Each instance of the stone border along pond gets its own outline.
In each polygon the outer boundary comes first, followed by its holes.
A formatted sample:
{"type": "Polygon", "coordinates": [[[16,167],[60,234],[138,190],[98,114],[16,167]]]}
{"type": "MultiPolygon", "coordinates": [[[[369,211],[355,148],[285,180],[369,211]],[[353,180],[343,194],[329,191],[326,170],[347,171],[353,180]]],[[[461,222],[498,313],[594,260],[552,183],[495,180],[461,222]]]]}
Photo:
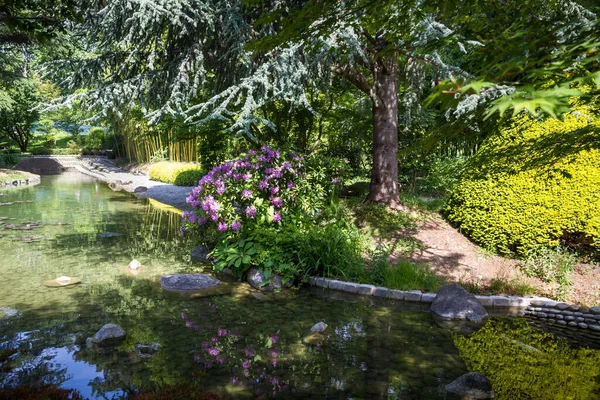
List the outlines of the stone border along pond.
{"type": "Polygon", "coordinates": [[[0,187],[14,187],[31,185],[35,185],[40,183],[41,179],[39,175],[32,174],[31,173],[29,178],[25,179],[11,179],[3,181],[0,182],[0,187]]]}
{"type": "MultiPolygon", "coordinates": [[[[546,323],[567,326],[572,328],[585,329],[600,332],[600,307],[587,307],[558,302],[543,297],[495,296],[484,296],[478,295],[474,297],[486,308],[498,309],[514,315],[526,316],[531,319],[536,319],[546,323]]],[[[419,290],[413,290],[405,291],[376,286],[369,284],[362,284],[319,277],[310,277],[308,283],[313,286],[361,295],[428,304],[433,303],[437,293],[424,293],[419,290]]]]}

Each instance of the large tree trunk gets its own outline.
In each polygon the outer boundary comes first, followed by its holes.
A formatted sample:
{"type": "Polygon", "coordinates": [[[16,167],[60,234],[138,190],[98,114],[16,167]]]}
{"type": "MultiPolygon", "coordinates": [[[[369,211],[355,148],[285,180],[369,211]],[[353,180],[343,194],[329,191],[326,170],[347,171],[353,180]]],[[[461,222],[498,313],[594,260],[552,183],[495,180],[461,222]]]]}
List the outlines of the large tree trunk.
{"type": "Polygon", "coordinates": [[[376,57],[372,65],[374,98],[372,109],[373,131],[373,164],[371,172],[371,178],[369,200],[395,207],[399,205],[398,160],[398,105],[397,76],[398,64],[397,59],[393,54],[386,57],[376,57]]]}

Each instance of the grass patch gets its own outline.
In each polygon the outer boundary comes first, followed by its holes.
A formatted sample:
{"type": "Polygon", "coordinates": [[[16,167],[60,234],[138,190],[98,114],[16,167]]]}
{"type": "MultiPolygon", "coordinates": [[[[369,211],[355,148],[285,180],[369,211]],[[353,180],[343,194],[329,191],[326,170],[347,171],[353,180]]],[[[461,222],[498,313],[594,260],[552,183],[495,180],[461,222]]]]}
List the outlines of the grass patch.
{"type": "Polygon", "coordinates": [[[429,213],[434,212],[439,212],[442,208],[445,202],[444,198],[425,197],[410,193],[401,193],[399,197],[401,203],[409,208],[429,213]]]}
{"type": "Polygon", "coordinates": [[[353,214],[355,224],[361,231],[370,235],[376,238],[391,239],[397,236],[397,234],[405,229],[414,227],[416,223],[416,218],[410,214],[390,209],[383,205],[371,203],[361,203],[359,199],[347,199],[346,204],[353,214]]]}
{"type": "Polygon", "coordinates": [[[383,286],[393,289],[408,290],[417,289],[432,292],[436,292],[442,287],[443,283],[442,278],[438,276],[426,266],[417,265],[407,261],[401,260],[395,265],[391,265],[383,271],[383,286]]]}
{"type": "Polygon", "coordinates": [[[3,181],[19,179],[19,180],[30,179],[33,175],[26,172],[12,170],[4,169],[0,169],[0,181],[3,181]]]}

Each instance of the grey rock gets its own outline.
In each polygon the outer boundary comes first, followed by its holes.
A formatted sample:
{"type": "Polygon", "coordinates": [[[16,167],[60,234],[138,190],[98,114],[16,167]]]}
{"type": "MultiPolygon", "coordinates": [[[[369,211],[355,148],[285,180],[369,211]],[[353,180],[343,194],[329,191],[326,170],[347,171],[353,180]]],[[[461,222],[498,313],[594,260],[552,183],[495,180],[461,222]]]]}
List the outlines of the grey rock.
{"type": "Polygon", "coordinates": [[[571,322],[568,322],[568,326],[570,326],[574,327],[578,326],[577,322],[573,321],[569,321],[571,322]]]}
{"type": "Polygon", "coordinates": [[[403,300],[404,298],[405,292],[395,289],[390,289],[388,292],[388,294],[389,298],[397,300],[403,300]]]}
{"type": "Polygon", "coordinates": [[[322,321],[317,323],[311,328],[311,332],[316,332],[321,333],[325,331],[327,329],[328,325],[322,321]]]}
{"type": "Polygon", "coordinates": [[[251,267],[247,274],[247,282],[254,288],[266,292],[270,292],[284,288],[288,288],[292,286],[292,282],[286,282],[284,285],[282,277],[276,274],[271,274],[268,284],[263,272],[257,268],[251,267]]]}
{"type": "Polygon", "coordinates": [[[467,320],[473,322],[482,322],[486,320],[489,315],[485,309],[476,298],[461,287],[455,284],[451,284],[441,288],[431,306],[431,312],[442,319],[451,320],[467,320]]]}
{"type": "Polygon", "coordinates": [[[581,321],[578,325],[579,327],[583,329],[587,329],[588,327],[588,325],[586,323],[582,322],[581,321]]]}
{"type": "Polygon", "coordinates": [[[569,304],[565,303],[558,303],[555,307],[560,310],[566,310],[569,306],[569,304]]]}
{"type": "Polygon", "coordinates": [[[384,298],[388,296],[389,289],[384,287],[376,287],[373,293],[374,296],[376,297],[380,297],[384,298]]]}
{"type": "Polygon", "coordinates": [[[470,372],[458,378],[446,386],[446,392],[451,396],[461,399],[494,399],[495,397],[491,383],[489,381],[484,375],[477,372],[470,372]]]}
{"type": "Polygon", "coordinates": [[[328,287],[331,289],[336,290],[342,290],[342,287],[344,283],[343,281],[335,280],[330,280],[329,283],[328,287]]]}
{"type": "Polygon", "coordinates": [[[168,275],[164,275],[160,277],[160,284],[163,289],[169,291],[187,291],[200,290],[212,287],[217,285],[221,282],[212,276],[204,274],[170,274],[168,275]]]}
{"type": "Polygon", "coordinates": [[[588,328],[594,331],[600,331],[600,326],[596,325],[591,325],[587,326],[590,327],[588,328]]]}
{"type": "Polygon", "coordinates": [[[350,282],[345,282],[342,286],[342,290],[346,292],[353,293],[357,293],[358,291],[358,284],[350,282]]]}
{"type": "Polygon", "coordinates": [[[375,286],[374,285],[366,284],[359,284],[358,287],[357,293],[361,295],[372,295],[374,290],[375,290],[375,286]]]}
{"type": "Polygon", "coordinates": [[[406,291],[404,294],[404,299],[405,301],[414,302],[421,302],[422,292],[418,290],[412,290],[410,291],[406,291]]]}
{"type": "Polygon", "coordinates": [[[160,346],[160,344],[156,343],[142,342],[144,343],[136,343],[134,346],[136,352],[140,358],[149,358],[153,355],[159,350],[160,346]]]}
{"type": "Polygon", "coordinates": [[[149,190],[148,189],[148,188],[144,186],[139,186],[134,189],[134,193],[143,193],[149,190]]]}
{"type": "Polygon", "coordinates": [[[593,314],[600,314],[600,307],[593,307],[588,310],[593,314]]]}
{"type": "Polygon", "coordinates": [[[104,347],[108,347],[117,346],[124,342],[127,334],[124,329],[120,325],[110,323],[105,325],[96,333],[92,339],[93,342],[99,345],[104,347]]]}
{"type": "Polygon", "coordinates": [[[208,254],[210,251],[207,247],[200,245],[196,247],[191,251],[191,259],[195,261],[206,262],[208,259],[208,254]]]}
{"type": "MultiPolygon", "coordinates": [[[[495,308],[500,307],[509,307],[511,306],[508,298],[503,296],[491,296],[494,302],[494,306],[495,308]]],[[[541,311],[541,307],[537,307],[539,308],[536,308],[536,311],[541,311]]]]}
{"type": "Polygon", "coordinates": [[[492,307],[493,305],[493,299],[488,296],[481,296],[477,295],[476,298],[484,307],[492,307]]]}
{"type": "Polygon", "coordinates": [[[421,302],[426,303],[431,303],[434,301],[437,294],[435,293],[423,293],[421,297],[421,302]]]}

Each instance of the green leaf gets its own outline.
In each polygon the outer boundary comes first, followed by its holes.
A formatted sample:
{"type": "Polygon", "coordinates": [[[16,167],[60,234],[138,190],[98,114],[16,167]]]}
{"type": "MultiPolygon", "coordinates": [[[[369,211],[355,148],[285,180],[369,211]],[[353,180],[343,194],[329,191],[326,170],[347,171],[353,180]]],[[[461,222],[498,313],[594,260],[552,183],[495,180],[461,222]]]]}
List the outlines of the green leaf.
{"type": "Polygon", "coordinates": [[[235,267],[238,268],[240,267],[242,260],[242,258],[238,258],[235,262],[235,267]]]}
{"type": "Polygon", "coordinates": [[[251,259],[252,258],[248,255],[246,255],[242,258],[242,262],[245,264],[246,264],[250,263],[251,259]]]}

